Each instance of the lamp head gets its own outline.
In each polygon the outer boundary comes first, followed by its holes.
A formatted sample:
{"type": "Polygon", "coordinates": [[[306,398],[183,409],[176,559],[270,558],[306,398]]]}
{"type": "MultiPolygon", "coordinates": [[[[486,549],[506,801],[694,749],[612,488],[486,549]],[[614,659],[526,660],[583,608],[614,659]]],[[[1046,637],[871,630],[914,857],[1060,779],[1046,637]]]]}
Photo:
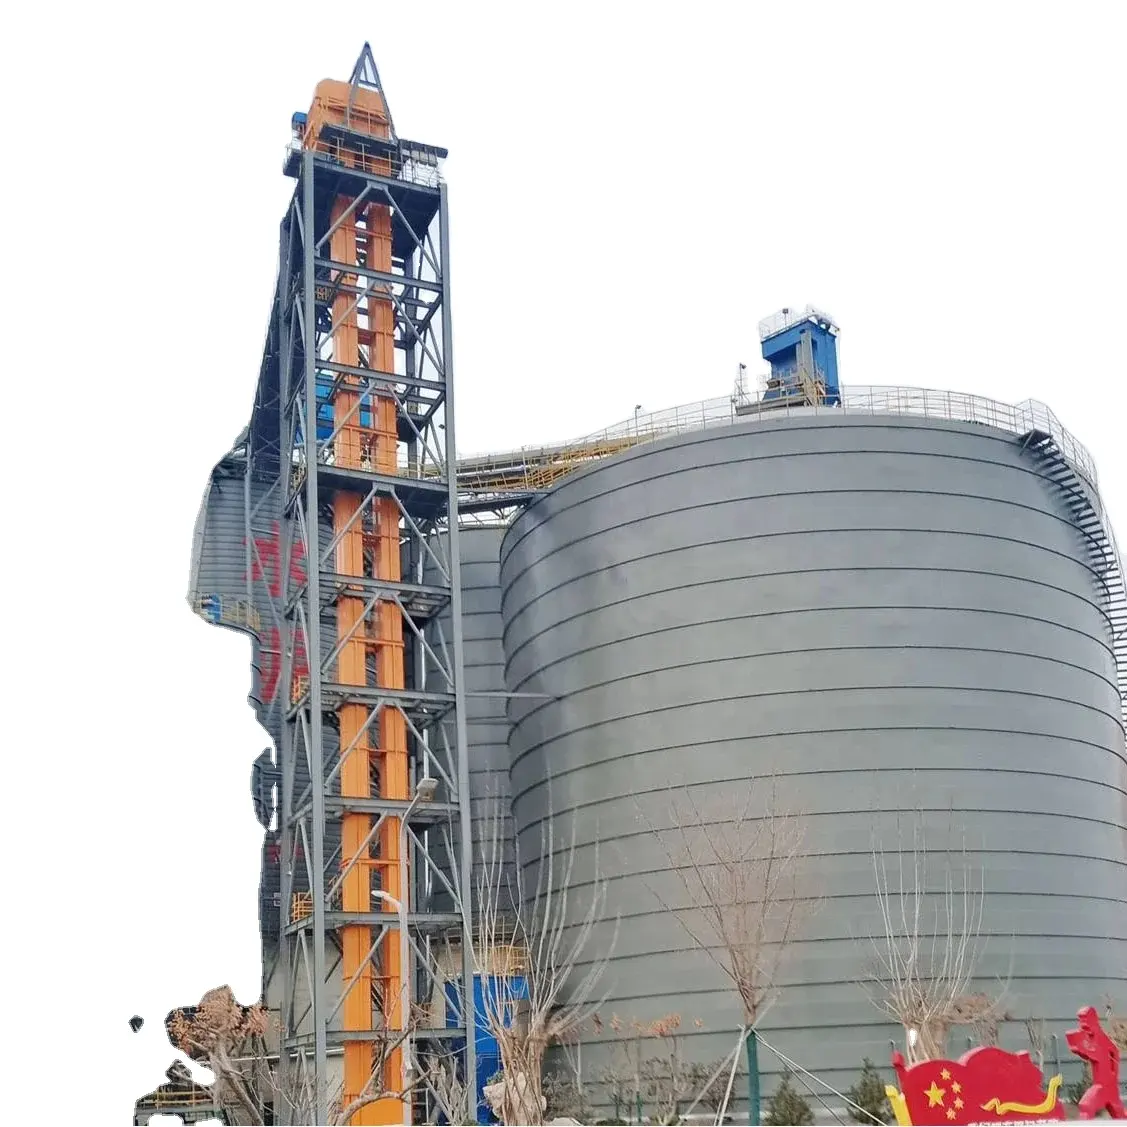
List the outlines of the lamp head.
{"type": "Polygon", "coordinates": [[[437,791],[438,781],[428,776],[417,781],[415,789],[418,800],[422,802],[429,802],[433,800],[437,791]]]}

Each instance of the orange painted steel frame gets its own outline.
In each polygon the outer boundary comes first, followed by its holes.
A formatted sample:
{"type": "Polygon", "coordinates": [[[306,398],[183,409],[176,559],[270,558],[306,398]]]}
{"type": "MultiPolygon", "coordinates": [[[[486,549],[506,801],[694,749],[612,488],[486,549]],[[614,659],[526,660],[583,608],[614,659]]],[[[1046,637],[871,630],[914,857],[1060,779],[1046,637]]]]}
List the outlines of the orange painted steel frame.
{"type": "MultiPolygon", "coordinates": [[[[377,798],[407,801],[409,788],[406,720],[400,711],[385,707],[380,711],[374,743],[366,705],[346,703],[339,708],[340,747],[347,755],[340,772],[341,797],[350,798],[377,798]]],[[[360,1034],[374,1029],[374,996],[381,998],[386,1029],[404,1030],[405,973],[395,932],[389,930],[370,962],[371,928],[351,924],[341,928],[343,984],[352,983],[342,1007],[343,1030],[360,1034]]],[[[358,623],[366,604],[362,597],[341,597],[337,608],[338,680],[342,685],[367,686],[370,671],[376,688],[404,689],[405,675],[402,616],[395,602],[379,600],[369,622],[358,623]]],[[[334,535],[341,535],[334,564],[339,575],[366,576],[393,581],[401,580],[399,512],[392,498],[378,498],[353,522],[364,499],[360,493],[337,491],[331,497],[334,535]]],[[[389,395],[365,401],[363,417],[357,405],[359,380],[346,376],[333,404],[336,464],[344,468],[363,468],[385,474],[397,474],[397,405],[389,395]]],[[[366,843],[373,823],[369,813],[343,814],[341,867],[357,859],[341,886],[343,913],[372,912],[372,870],[379,871],[378,887],[405,905],[409,889],[399,887],[400,819],[388,816],[380,827],[375,857],[366,843]]],[[[382,96],[373,90],[351,89],[348,83],[326,80],[317,85],[304,136],[304,146],[330,152],[340,162],[391,176],[389,162],[319,139],[324,123],[343,125],[348,111],[348,129],[386,139],[390,133],[382,96]]],[[[359,368],[361,345],[369,351],[369,366],[376,371],[394,372],[394,311],[390,300],[369,296],[364,304],[346,291],[335,296],[332,312],[333,360],[359,368]]],[[[392,273],[392,218],[386,204],[357,206],[330,237],[331,259],[342,264],[357,264],[392,273]]],[[[374,1040],[347,1040],[344,1047],[343,1106],[358,1097],[368,1084],[375,1063],[374,1040]]],[[[409,1123],[409,1107],[399,1100],[385,1099],[364,1107],[351,1121],[358,1124],[409,1123]]],[[[402,1090],[403,1051],[399,1047],[386,1056],[382,1083],[385,1092],[402,1090]]],[[[339,196],[333,204],[329,223],[336,224],[355,201],[339,196]]],[[[343,290],[359,285],[356,274],[339,279],[343,290]]]]}

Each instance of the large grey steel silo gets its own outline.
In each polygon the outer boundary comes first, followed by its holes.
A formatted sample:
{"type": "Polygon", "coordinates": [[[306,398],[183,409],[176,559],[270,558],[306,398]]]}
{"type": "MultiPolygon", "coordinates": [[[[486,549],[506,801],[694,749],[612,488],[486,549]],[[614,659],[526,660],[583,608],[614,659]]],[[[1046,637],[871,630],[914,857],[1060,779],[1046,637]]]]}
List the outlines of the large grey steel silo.
{"type": "MultiPolygon", "coordinates": [[[[689,785],[698,801],[737,792],[770,764],[781,772],[789,803],[807,812],[812,871],[826,900],[781,972],[781,993],[760,1028],[772,1044],[840,1089],[854,1083],[865,1055],[887,1069],[889,1038],[897,1035],[864,996],[866,937],[878,929],[871,851],[874,839],[891,850],[897,811],[917,809],[933,839],[953,820],[968,837],[986,882],[982,987],[1008,981],[1007,1007],[1017,1016],[1040,1016],[1058,1034],[1084,1004],[1127,995],[1127,770],[1120,694],[1104,583],[1114,581],[1095,488],[1048,433],[941,418],[825,410],[741,421],[640,446],[565,479],[523,512],[505,535],[501,566],[507,687],[545,698],[510,700],[512,805],[524,862],[535,856],[547,813],[577,833],[579,881],[569,894],[569,911],[582,912],[596,839],[620,933],[606,977],[606,1012],[645,1019],[676,1011],[686,1019],[688,1052],[711,1061],[729,1050],[741,1016],[733,991],[654,896],[676,896],[666,859],[637,816],[669,783],[689,785]]],[[[602,1034],[589,1036],[584,1068],[596,1076],[602,1034]]],[[[764,1052],[764,1071],[781,1067],[764,1052]]]]}
{"type": "MultiPolygon", "coordinates": [[[[493,837],[499,834],[500,859],[507,869],[511,866],[513,829],[510,811],[508,740],[500,599],[500,549],[505,526],[466,522],[459,532],[466,715],[473,828],[473,897],[475,904],[482,868],[482,855],[492,857],[493,837]]],[[[430,644],[440,653],[443,640],[450,641],[450,618],[448,610],[440,614],[429,634],[430,644]]],[[[450,899],[440,884],[434,883],[435,905],[444,905],[450,899]]],[[[445,537],[439,535],[436,546],[440,560],[445,558],[445,537]]],[[[425,582],[435,573],[435,564],[428,558],[424,571],[425,582]]],[[[450,832],[455,848],[460,841],[456,825],[450,832]]],[[[447,739],[454,740],[455,734],[448,730],[447,739]]]]}

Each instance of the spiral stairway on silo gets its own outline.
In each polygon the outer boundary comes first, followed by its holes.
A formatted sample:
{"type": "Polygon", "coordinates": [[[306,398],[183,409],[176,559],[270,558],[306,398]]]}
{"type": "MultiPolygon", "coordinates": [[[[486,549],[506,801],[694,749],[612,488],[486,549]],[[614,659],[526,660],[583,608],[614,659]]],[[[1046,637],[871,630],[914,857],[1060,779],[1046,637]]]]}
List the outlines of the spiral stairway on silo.
{"type": "Polygon", "coordinates": [[[1099,602],[1107,621],[1117,668],[1117,679],[1124,719],[1127,725],[1127,595],[1119,553],[1109,525],[1097,509],[1085,483],[1064,455],[1053,435],[1035,427],[1021,436],[1023,450],[1031,456],[1042,477],[1052,485],[1063,503],[1079,533],[1099,590],[1099,602]]]}

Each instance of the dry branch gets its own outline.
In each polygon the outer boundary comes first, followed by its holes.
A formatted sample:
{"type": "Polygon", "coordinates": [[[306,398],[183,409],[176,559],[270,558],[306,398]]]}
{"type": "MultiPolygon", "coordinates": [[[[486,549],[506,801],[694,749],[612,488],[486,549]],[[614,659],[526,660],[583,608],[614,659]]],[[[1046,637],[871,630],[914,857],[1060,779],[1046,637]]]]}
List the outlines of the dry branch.
{"type": "Polygon", "coordinates": [[[736,988],[748,1028],[754,1027],[776,994],[780,967],[790,947],[816,907],[816,901],[799,887],[807,869],[802,849],[805,836],[805,818],[781,806],[776,779],[772,775],[766,783],[750,784],[745,795],[735,799],[718,799],[701,808],[687,788],[672,793],[669,807],[670,829],[660,830],[648,824],[687,896],[688,906],[674,907],[650,886],[663,908],[674,917],[696,946],[715,962],[736,988]]]}
{"type": "Polygon", "coordinates": [[[1043,1070],[1048,1042],[1045,1019],[1041,1017],[1031,1016],[1025,1019],[1024,1023],[1032,1057],[1037,1063],[1038,1068],[1043,1070]]]}
{"type": "MultiPolygon", "coordinates": [[[[232,1123],[253,1127],[267,1123],[267,1107],[287,1106],[291,1122],[311,1122],[315,1107],[313,1078],[303,1059],[295,1059],[285,1078],[279,1072],[276,1059],[267,1053],[268,1012],[260,1003],[246,1008],[238,1003],[229,986],[208,991],[195,1008],[175,1011],[168,1020],[168,1034],[173,1045],[210,1069],[216,1079],[210,1087],[214,1101],[232,1123]]],[[[366,1106],[384,1099],[403,1100],[419,1085],[434,1085],[437,1079],[432,1070],[438,1066],[428,1055],[410,1083],[395,1092],[384,1088],[382,1079],[387,1061],[419,1024],[416,1016],[405,1031],[384,1031],[376,1040],[372,1074],[359,1096],[344,1106],[340,1091],[332,1094],[329,1127],[342,1127],[366,1106]]],[[[465,1121],[453,1117],[454,1106],[444,1109],[449,1122],[465,1121]]]]}
{"type": "Polygon", "coordinates": [[[545,1105],[542,1088],[543,1061],[548,1047],[569,1037],[593,1015],[602,999],[595,995],[617,935],[617,927],[607,950],[593,958],[589,949],[595,928],[604,920],[608,884],[599,874],[597,844],[595,850],[594,875],[583,901],[576,906],[573,882],[576,854],[574,826],[568,846],[557,856],[555,825],[550,813],[543,821],[535,887],[528,888],[518,840],[514,866],[506,868],[504,853],[504,818],[500,803],[494,799],[490,835],[482,842],[478,886],[478,919],[474,955],[477,972],[492,985],[483,991],[485,1023],[498,1043],[504,1081],[498,1097],[498,1114],[505,1125],[540,1123],[545,1105]],[[519,969],[525,981],[527,996],[518,997],[510,976],[519,969]],[[580,974],[578,967],[586,959],[588,968],[580,974]]]}
{"type": "Polygon", "coordinates": [[[928,855],[919,811],[915,816],[910,849],[905,850],[897,818],[899,849],[891,866],[879,842],[873,845],[872,862],[882,932],[871,938],[875,964],[866,987],[875,1006],[905,1028],[908,1065],[944,1056],[951,1026],[969,1025],[984,1043],[996,1043],[999,1021],[1007,1019],[1000,996],[970,991],[985,947],[981,934],[985,898],[983,869],[970,863],[964,841],[956,857],[948,850],[941,854],[928,855]],[[928,859],[942,860],[943,874],[938,891],[929,891],[928,859]]]}

